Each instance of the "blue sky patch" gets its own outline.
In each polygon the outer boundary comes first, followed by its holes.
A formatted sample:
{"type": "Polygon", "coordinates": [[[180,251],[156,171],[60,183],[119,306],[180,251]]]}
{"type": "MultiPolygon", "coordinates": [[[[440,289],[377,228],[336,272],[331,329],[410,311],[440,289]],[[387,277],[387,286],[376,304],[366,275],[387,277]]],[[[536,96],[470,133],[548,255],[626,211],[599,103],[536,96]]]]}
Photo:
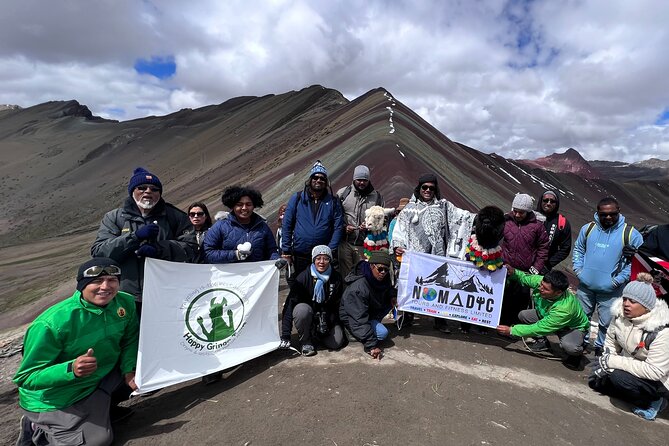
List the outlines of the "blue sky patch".
{"type": "Polygon", "coordinates": [[[165,79],[174,75],[176,71],[176,64],[173,56],[169,56],[165,57],[151,57],[151,59],[138,59],[135,63],[134,68],[138,74],[148,74],[160,79],[165,79]]]}
{"type": "Polygon", "coordinates": [[[656,125],[665,125],[669,123],[669,107],[666,107],[663,112],[660,114],[655,122],[656,125]]]}

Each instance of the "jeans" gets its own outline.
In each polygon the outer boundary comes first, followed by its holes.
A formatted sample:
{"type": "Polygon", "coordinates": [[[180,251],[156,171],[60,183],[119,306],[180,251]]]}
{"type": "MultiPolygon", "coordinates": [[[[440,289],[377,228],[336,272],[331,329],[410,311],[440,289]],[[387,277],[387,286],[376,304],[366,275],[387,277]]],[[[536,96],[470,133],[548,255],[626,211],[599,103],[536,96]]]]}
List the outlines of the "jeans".
{"type": "Polygon", "coordinates": [[[381,323],[381,321],[370,319],[369,322],[373,329],[378,340],[382,340],[386,339],[389,333],[388,329],[381,323]]]}
{"type": "MultiPolygon", "coordinates": [[[[594,344],[595,348],[603,348],[607,330],[612,318],[610,309],[615,299],[622,295],[622,286],[611,292],[594,292],[586,288],[579,285],[577,292],[577,297],[581,305],[589,320],[591,319],[597,306],[598,324],[599,331],[594,344]]],[[[586,331],[584,338],[584,343],[588,345],[589,341],[590,332],[586,331]]]]}
{"type": "Polygon", "coordinates": [[[637,407],[644,409],[648,408],[652,402],[662,397],[669,397],[669,392],[660,381],[653,381],[637,377],[623,370],[613,370],[612,373],[598,379],[591,378],[588,383],[591,388],[601,393],[621,399],[630,403],[637,407]]]}

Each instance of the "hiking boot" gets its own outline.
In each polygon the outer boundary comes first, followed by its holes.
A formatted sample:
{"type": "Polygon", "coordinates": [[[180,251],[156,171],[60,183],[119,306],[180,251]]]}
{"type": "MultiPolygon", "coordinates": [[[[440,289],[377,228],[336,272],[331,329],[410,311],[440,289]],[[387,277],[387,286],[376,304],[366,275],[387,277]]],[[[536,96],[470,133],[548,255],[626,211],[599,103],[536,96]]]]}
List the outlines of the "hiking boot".
{"type": "Polygon", "coordinates": [[[434,320],[434,324],[433,328],[445,334],[450,334],[452,333],[448,326],[446,321],[438,318],[434,320]]]}
{"type": "Polygon", "coordinates": [[[312,344],[305,344],[302,346],[302,350],[301,352],[303,356],[312,356],[316,355],[316,350],[312,344]]]}
{"type": "Polygon", "coordinates": [[[118,406],[112,406],[110,409],[110,419],[112,423],[117,423],[127,418],[133,414],[134,410],[130,408],[126,407],[118,406]]]}
{"type": "Polygon", "coordinates": [[[205,385],[209,385],[221,380],[222,379],[223,371],[219,371],[204,376],[202,377],[202,381],[205,385]]]}
{"type": "Polygon", "coordinates": [[[584,370],[584,368],[582,364],[582,355],[574,355],[572,356],[568,356],[563,362],[564,366],[571,370],[576,371],[580,371],[584,370]]]}
{"type": "Polygon", "coordinates": [[[529,350],[536,353],[537,352],[542,352],[549,351],[550,349],[550,345],[548,341],[545,337],[541,337],[543,338],[536,339],[534,343],[528,345],[529,350]]]}
{"type": "Polygon", "coordinates": [[[34,432],[33,424],[25,415],[20,418],[20,429],[19,436],[16,443],[16,446],[34,446],[32,439],[34,432]]]}

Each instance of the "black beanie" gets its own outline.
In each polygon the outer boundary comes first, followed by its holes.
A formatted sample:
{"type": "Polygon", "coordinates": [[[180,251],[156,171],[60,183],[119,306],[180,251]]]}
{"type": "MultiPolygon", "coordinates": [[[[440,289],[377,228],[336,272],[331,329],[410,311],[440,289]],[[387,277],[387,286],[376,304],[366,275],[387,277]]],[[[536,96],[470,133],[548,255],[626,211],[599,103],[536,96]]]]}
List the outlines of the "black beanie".
{"type": "Polygon", "coordinates": [[[430,182],[435,184],[436,187],[438,184],[437,176],[431,173],[426,173],[428,174],[424,174],[419,177],[418,184],[419,186],[425,183],[426,183],[430,182]]]}
{"type": "Polygon", "coordinates": [[[91,267],[96,266],[108,266],[112,265],[118,267],[120,270],[120,266],[117,262],[110,258],[101,257],[97,257],[89,260],[84,263],[79,267],[76,280],[77,280],[77,285],[76,289],[81,292],[85,287],[98,277],[84,277],[84,271],[91,267]]]}
{"type": "Polygon", "coordinates": [[[131,178],[128,185],[128,193],[131,198],[133,193],[133,192],[136,187],[144,184],[148,184],[153,185],[160,189],[161,194],[162,192],[162,185],[158,177],[149,172],[141,167],[139,167],[134,170],[131,178]]]}

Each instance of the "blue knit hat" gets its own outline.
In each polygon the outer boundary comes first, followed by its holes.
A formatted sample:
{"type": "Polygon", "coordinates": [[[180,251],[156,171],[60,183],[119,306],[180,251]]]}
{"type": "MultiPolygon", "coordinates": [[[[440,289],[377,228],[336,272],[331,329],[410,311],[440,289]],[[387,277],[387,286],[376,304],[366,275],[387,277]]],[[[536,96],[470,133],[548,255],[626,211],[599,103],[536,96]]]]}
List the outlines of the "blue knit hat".
{"type": "Polygon", "coordinates": [[[327,169],[323,165],[320,160],[317,160],[312,167],[310,171],[309,178],[316,174],[321,174],[327,177],[328,175],[327,169]]]}
{"type": "Polygon", "coordinates": [[[141,167],[137,167],[134,171],[128,185],[128,193],[131,198],[133,192],[136,187],[144,184],[148,184],[153,185],[159,188],[162,194],[162,184],[157,176],[154,175],[141,167]]]}

